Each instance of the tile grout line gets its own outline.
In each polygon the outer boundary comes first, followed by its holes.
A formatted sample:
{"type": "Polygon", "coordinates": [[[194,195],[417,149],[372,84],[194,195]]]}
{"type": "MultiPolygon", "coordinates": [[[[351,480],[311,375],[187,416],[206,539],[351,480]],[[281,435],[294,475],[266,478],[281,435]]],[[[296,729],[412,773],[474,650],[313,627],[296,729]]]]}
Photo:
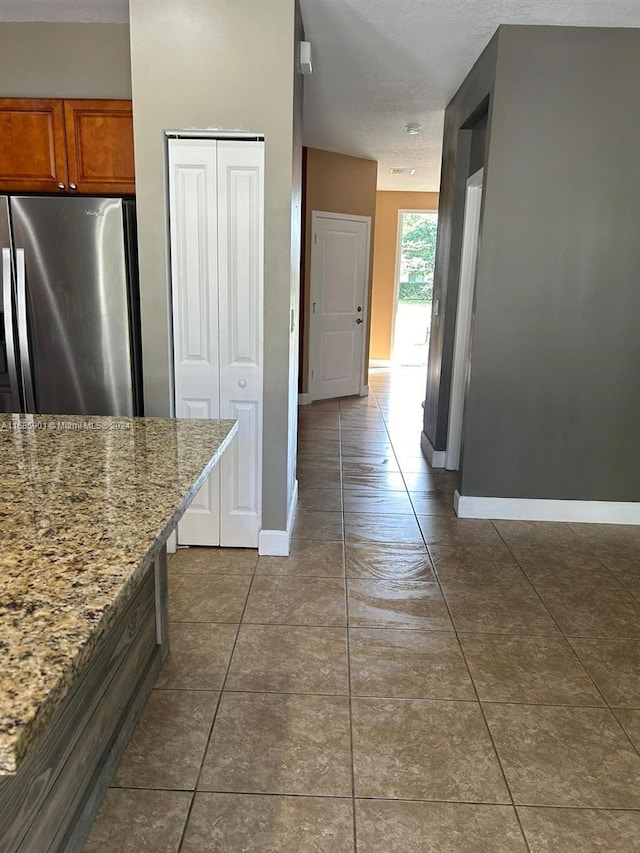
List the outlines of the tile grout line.
{"type": "Polygon", "coordinates": [[[636,744],[632,739],[626,728],[620,720],[616,711],[627,710],[635,710],[633,709],[618,709],[612,708],[608,706],[609,710],[634,750],[640,757],[640,743],[636,744]]]}
{"type": "MultiPolygon", "coordinates": [[[[510,633],[494,631],[461,630],[460,635],[473,635],[487,637],[500,637],[509,638],[518,637],[534,639],[549,639],[556,638],[557,634],[531,633],[510,633]]],[[[333,625],[310,623],[244,622],[245,625],[268,627],[302,627],[325,628],[342,628],[344,624],[333,624],[333,625]]],[[[602,635],[584,635],[572,634],[561,636],[568,640],[632,641],[636,642],[640,641],[637,636],[614,637],[602,635]]],[[[260,577],[320,579],[325,580],[340,580],[344,576],[330,575],[325,576],[309,575],[288,575],[284,574],[272,575],[265,574],[260,577]]],[[[173,620],[173,624],[180,625],[237,625],[237,622],[221,622],[210,620],[205,621],[181,620],[173,620]]],[[[400,627],[396,627],[392,630],[405,631],[413,631],[429,633],[452,633],[441,628],[431,629],[423,627],[417,629],[400,627]]],[[[394,580],[390,577],[376,577],[365,576],[349,578],[352,580],[379,581],[394,580]]],[[[354,627],[372,630],[387,630],[387,626],[363,625],[354,627]]],[[[426,581],[417,579],[416,583],[438,583],[438,580],[426,581]]],[[[178,688],[157,688],[153,689],[180,689],[178,688]]]]}
{"type": "Polygon", "coordinates": [[[380,408],[375,390],[373,392],[378,412],[382,420],[387,437],[392,449],[393,454],[401,476],[405,491],[408,497],[413,510],[413,514],[417,522],[417,517],[415,511],[407,485],[404,473],[401,469],[398,459],[398,455],[395,449],[395,445],[390,433],[386,418],[380,408]]]}
{"type": "Polygon", "coordinates": [[[389,431],[386,419],[377,402],[377,395],[376,397],[376,403],[386,431],[396,462],[404,484],[405,491],[410,503],[414,520],[418,527],[419,532],[426,549],[426,542],[424,536],[413,501],[410,494],[405,476],[405,473],[401,468],[398,460],[399,458],[395,448],[395,444],[389,431]]]}
{"type": "Polygon", "coordinates": [[[209,730],[205,746],[196,778],[191,800],[176,853],[181,853],[183,847],[193,810],[198,789],[203,770],[221,703],[232,660],[234,654],[252,586],[256,575],[258,556],[253,571],[238,624],[238,627],[221,686],[219,691],[219,695],[214,714],[209,730]]]}
{"type": "MultiPolygon", "coordinates": [[[[387,421],[377,402],[377,396],[374,391],[374,396],[376,400],[376,404],[384,425],[385,430],[404,485],[404,491],[408,497],[412,510],[412,515],[417,524],[423,542],[426,548],[426,539],[419,520],[419,514],[416,509],[406,479],[405,474],[410,472],[403,471],[399,462],[399,456],[395,448],[395,444],[388,427],[387,421]]],[[[431,494],[435,495],[443,493],[431,493],[427,490],[423,490],[420,494],[427,495],[431,494]]],[[[429,464],[430,469],[425,473],[432,474],[433,470],[429,464]]],[[[450,517],[443,514],[443,517],[450,517]]],[[[423,454],[420,458],[424,458],[423,454]]]]}
{"type": "MultiPolygon", "coordinates": [[[[561,626],[547,607],[539,592],[538,591],[507,541],[499,531],[493,520],[491,520],[492,526],[509,552],[509,553],[522,572],[526,581],[540,601],[543,607],[557,628],[562,638],[569,647],[574,657],[605,704],[604,706],[584,705],[563,705],[556,703],[525,703],[503,702],[486,702],[486,704],[511,705],[523,705],[535,707],[564,707],[573,709],[588,708],[596,710],[608,710],[612,715],[623,732],[636,753],[640,754],[640,749],[633,742],[623,726],[620,722],[614,710],[609,704],[606,698],[582,662],[561,626]]],[[[514,799],[514,807],[519,825],[528,848],[528,843],[525,832],[520,819],[519,809],[524,804],[516,804],[514,799]]],[[[483,702],[479,700],[480,707],[488,729],[497,756],[498,753],[489,728],[484,711],[483,702]]],[[[553,808],[568,808],[559,804],[558,806],[547,806],[553,808]]],[[[466,655],[461,643],[460,645],[466,663],[466,655]]],[[[506,636],[523,636],[519,634],[506,636]]],[[[469,669],[469,673],[473,681],[473,677],[469,669]]],[[[512,796],[510,787],[508,787],[511,796],[512,796]]],[[[465,633],[474,633],[472,632],[462,632],[465,633]]]]}
{"type": "MultiPolygon", "coordinates": [[[[366,796],[362,795],[359,800],[390,802],[399,802],[429,804],[434,803],[448,805],[475,805],[496,808],[509,808],[509,803],[491,802],[484,800],[413,799],[408,797],[394,797],[366,796]]],[[[351,801],[350,795],[318,794],[274,793],[267,793],[260,791],[250,791],[236,792],[225,790],[208,790],[200,793],[227,795],[233,795],[237,793],[241,796],[306,799],[311,798],[317,799],[351,801]]],[[[622,812],[636,814],[640,813],[640,808],[608,806],[560,805],[526,802],[517,804],[515,808],[530,808],[563,811],[570,810],[594,812],[622,812]]],[[[130,786],[114,786],[113,790],[130,791],[152,791],[172,793],[193,793],[188,789],[149,787],[144,788],[130,786]]]]}
{"type": "MultiPolygon", "coordinates": [[[[439,578],[436,571],[437,583],[449,615],[458,644],[467,672],[477,700],[474,704],[477,704],[484,723],[485,729],[488,736],[496,758],[497,763],[509,797],[511,805],[527,851],[531,853],[530,847],[516,807],[515,799],[499,754],[493,735],[489,726],[483,706],[465,653],[447,601],[441,586],[439,578]]],[[[433,566],[433,559],[428,545],[425,540],[425,547],[433,566]]]]}
{"type": "Polygon", "coordinates": [[[489,738],[511,804],[526,850],[531,853],[530,847],[516,807],[515,800],[510,786],[483,708],[474,679],[461,643],[457,628],[453,619],[450,608],[439,579],[428,543],[416,514],[416,521],[423,539],[426,551],[432,566],[437,585],[448,613],[455,636],[477,701],[477,705],[483,720],[486,732],[489,738]]]}
{"type": "MultiPolygon", "coordinates": [[[[526,579],[559,631],[561,636],[570,649],[575,658],[600,697],[604,702],[606,707],[613,715],[637,753],[640,755],[640,748],[636,747],[631,740],[626,731],[617,718],[603,693],[598,686],[591,674],[583,663],[573,646],[569,638],[549,609],[523,567],[520,563],[516,554],[510,547],[508,542],[501,534],[493,520],[491,522],[498,535],[505,545],[514,560],[524,575],[526,579]]],[[[575,532],[573,535],[579,538],[575,532]]]]}
{"type": "MultiPolygon", "coordinates": [[[[446,598],[439,579],[430,549],[414,508],[414,513],[435,578],[452,626],[465,667],[477,701],[477,705],[483,720],[486,732],[489,738],[511,805],[512,810],[520,830],[526,851],[532,853],[516,806],[514,797],[510,786],[483,708],[480,699],[461,641],[446,598]]],[[[403,480],[411,501],[410,496],[403,473],[403,480]]],[[[390,436],[391,445],[395,452],[393,441],[390,436]]]]}
{"type": "MultiPolygon", "coordinates": [[[[464,705],[475,704],[479,701],[484,705],[493,705],[523,707],[539,707],[600,710],[621,711],[640,711],[640,707],[620,707],[589,703],[574,704],[555,702],[536,702],[526,701],[474,699],[464,699],[448,697],[400,696],[362,693],[353,695],[353,699],[380,699],[386,701],[408,702],[419,701],[424,703],[445,701],[454,704],[464,705]]],[[[326,693],[314,691],[274,690],[257,690],[233,688],[225,691],[229,694],[288,696],[308,696],[332,698],[348,698],[348,692],[342,693],[326,693]]],[[[214,693],[219,691],[203,688],[191,688],[159,687],[153,689],[163,692],[214,693]]],[[[378,630],[354,625],[350,630],[359,631],[378,630]]],[[[453,638],[455,632],[430,632],[453,638]]],[[[408,634],[413,635],[423,633],[419,630],[405,629],[408,634]]],[[[379,630],[390,631],[403,630],[394,628],[390,629],[384,628],[379,630]]],[[[308,627],[310,626],[287,626],[276,627],[308,627]]],[[[109,787],[129,787],[115,785],[109,787]]],[[[338,625],[337,630],[341,630],[338,625]]]]}
{"type": "Polygon", "coordinates": [[[350,625],[349,614],[349,601],[346,571],[346,536],[344,512],[344,493],[342,447],[342,423],[340,403],[339,404],[338,424],[339,434],[340,489],[342,512],[344,585],[346,629],[347,682],[349,718],[350,761],[351,779],[351,800],[352,812],[353,846],[354,853],[358,851],[357,827],[355,791],[354,735],[351,678],[351,658],[349,629],[350,625]]]}

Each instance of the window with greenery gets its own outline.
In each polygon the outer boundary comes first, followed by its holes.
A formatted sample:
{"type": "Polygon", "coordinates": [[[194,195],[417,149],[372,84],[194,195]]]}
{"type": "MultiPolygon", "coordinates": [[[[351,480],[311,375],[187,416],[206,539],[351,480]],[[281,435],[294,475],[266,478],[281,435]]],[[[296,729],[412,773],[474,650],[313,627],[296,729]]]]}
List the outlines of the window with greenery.
{"type": "Polygon", "coordinates": [[[437,213],[402,213],[402,232],[399,295],[400,302],[431,302],[433,295],[433,284],[437,231],[437,213]]]}

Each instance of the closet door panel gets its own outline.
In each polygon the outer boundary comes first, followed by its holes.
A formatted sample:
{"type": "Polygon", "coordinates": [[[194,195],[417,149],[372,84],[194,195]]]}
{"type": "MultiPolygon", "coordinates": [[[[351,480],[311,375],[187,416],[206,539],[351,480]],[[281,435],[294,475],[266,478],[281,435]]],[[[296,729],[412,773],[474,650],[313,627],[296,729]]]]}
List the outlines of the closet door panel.
{"type": "MultiPolygon", "coordinates": [[[[170,239],[171,257],[175,395],[176,417],[220,418],[220,386],[217,242],[218,238],[216,145],[209,140],[169,140],[170,239]]],[[[190,545],[220,545],[219,468],[215,467],[178,526],[178,543],[190,545]]]]}
{"type": "Polygon", "coordinates": [[[220,416],[237,418],[239,422],[238,437],[221,460],[221,545],[257,548],[261,522],[262,474],[263,319],[263,208],[264,142],[218,140],[218,269],[220,324],[219,352],[220,358],[220,416]]]}

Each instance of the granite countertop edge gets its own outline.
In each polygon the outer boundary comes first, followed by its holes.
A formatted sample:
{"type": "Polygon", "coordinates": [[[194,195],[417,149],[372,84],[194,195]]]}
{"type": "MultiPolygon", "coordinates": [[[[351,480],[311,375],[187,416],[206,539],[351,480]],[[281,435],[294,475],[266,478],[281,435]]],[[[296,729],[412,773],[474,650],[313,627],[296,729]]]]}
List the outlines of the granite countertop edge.
{"type": "Polygon", "coordinates": [[[1,743],[4,738],[0,737],[0,780],[16,773],[51,719],[64,704],[81,677],[85,666],[103,638],[132,599],[150,563],[154,561],[198,492],[238,432],[238,422],[236,421],[211,457],[208,463],[164,525],[159,529],[153,542],[120,588],[112,603],[105,610],[87,640],[70,660],[67,668],[61,674],[58,682],[39,706],[35,715],[21,729],[16,737],[7,738],[7,744],[1,743]]]}

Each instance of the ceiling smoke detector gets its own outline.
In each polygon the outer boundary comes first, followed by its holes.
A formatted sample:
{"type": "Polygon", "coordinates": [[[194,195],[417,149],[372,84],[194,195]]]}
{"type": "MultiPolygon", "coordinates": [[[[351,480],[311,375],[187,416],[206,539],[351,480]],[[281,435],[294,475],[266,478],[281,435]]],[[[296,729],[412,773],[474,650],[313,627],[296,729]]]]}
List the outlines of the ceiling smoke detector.
{"type": "Polygon", "coordinates": [[[404,167],[405,168],[391,168],[389,173],[393,174],[414,175],[417,169],[404,167]]]}
{"type": "Polygon", "coordinates": [[[417,123],[410,123],[406,125],[406,132],[410,135],[414,135],[418,134],[421,130],[421,124],[417,123]]]}

